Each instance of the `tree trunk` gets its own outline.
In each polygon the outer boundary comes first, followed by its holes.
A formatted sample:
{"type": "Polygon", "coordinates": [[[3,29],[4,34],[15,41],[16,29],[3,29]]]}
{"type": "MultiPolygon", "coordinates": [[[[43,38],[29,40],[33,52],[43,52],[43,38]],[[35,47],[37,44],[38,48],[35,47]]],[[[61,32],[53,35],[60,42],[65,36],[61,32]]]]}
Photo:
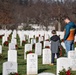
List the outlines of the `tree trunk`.
{"type": "Polygon", "coordinates": [[[62,23],[58,22],[58,31],[61,31],[61,24],[62,23]]]}

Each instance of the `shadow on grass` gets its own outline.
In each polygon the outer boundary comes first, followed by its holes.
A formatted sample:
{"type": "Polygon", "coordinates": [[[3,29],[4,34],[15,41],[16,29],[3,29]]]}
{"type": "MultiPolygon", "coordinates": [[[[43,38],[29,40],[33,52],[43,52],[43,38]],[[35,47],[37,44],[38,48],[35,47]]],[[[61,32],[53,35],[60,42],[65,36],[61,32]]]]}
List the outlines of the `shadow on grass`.
{"type": "Polygon", "coordinates": [[[26,63],[20,63],[17,65],[26,65],[26,63]]]}
{"type": "Polygon", "coordinates": [[[18,53],[17,55],[19,56],[23,56],[22,55],[18,53]]]}
{"type": "Polygon", "coordinates": [[[41,73],[45,71],[46,69],[47,71],[46,67],[45,69],[40,69],[39,68],[38,73],[41,73]]]}
{"type": "Polygon", "coordinates": [[[7,57],[4,57],[4,60],[7,60],[7,57]]]}
{"type": "Polygon", "coordinates": [[[24,49],[19,47],[18,46],[18,50],[24,49]]]}
{"type": "Polygon", "coordinates": [[[2,73],[0,73],[0,75],[2,75],[2,73]]]}
{"type": "Polygon", "coordinates": [[[18,46],[18,50],[20,50],[24,49],[24,46],[18,46]]]}

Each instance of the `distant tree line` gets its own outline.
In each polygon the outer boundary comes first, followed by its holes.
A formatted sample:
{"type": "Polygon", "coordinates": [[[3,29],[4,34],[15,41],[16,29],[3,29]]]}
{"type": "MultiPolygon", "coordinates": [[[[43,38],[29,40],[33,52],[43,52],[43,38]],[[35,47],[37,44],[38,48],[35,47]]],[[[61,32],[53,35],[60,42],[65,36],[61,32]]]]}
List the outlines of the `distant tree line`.
{"type": "Polygon", "coordinates": [[[4,27],[3,26],[7,28],[8,29],[13,29],[17,28],[17,26],[21,23],[26,23],[26,27],[27,26],[30,24],[37,24],[43,26],[43,25],[47,27],[46,28],[50,25],[55,25],[56,27],[57,28],[60,23],[60,30],[63,30],[64,22],[63,24],[62,17],[64,15],[68,15],[71,19],[73,21],[76,23],[76,0],[60,0],[62,1],[58,0],[0,0],[0,28],[4,27]]]}

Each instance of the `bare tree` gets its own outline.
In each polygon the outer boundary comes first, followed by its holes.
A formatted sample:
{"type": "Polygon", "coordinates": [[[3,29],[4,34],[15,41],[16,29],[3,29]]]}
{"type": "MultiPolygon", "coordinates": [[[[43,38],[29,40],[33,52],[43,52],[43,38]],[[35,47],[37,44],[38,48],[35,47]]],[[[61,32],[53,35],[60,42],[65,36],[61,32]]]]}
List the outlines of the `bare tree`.
{"type": "Polygon", "coordinates": [[[53,22],[54,24],[52,25],[59,25],[59,30],[62,30],[63,29],[63,25],[64,25],[62,21],[62,16],[64,15],[68,15],[72,20],[76,22],[76,2],[75,0],[71,1],[73,0],[60,0],[62,1],[58,0],[25,0],[28,1],[26,6],[26,2],[25,4],[20,4],[20,1],[18,0],[0,0],[0,24],[5,24],[7,27],[7,23],[8,24],[16,25],[16,28],[18,24],[21,23],[26,23],[26,25],[29,25],[31,22],[31,24],[35,23],[39,25],[46,26],[46,28],[53,22]]]}

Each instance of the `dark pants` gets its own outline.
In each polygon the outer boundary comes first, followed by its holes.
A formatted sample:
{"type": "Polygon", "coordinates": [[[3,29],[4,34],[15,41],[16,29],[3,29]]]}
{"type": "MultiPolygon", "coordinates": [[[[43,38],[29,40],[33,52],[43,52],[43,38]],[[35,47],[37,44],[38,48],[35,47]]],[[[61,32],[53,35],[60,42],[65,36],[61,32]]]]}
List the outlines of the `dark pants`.
{"type": "Polygon", "coordinates": [[[56,54],[58,59],[59,57],[59,53],[53,53],[52,54],[52,63],[56,63],[54,62],[55,54],[56,54]]]}

